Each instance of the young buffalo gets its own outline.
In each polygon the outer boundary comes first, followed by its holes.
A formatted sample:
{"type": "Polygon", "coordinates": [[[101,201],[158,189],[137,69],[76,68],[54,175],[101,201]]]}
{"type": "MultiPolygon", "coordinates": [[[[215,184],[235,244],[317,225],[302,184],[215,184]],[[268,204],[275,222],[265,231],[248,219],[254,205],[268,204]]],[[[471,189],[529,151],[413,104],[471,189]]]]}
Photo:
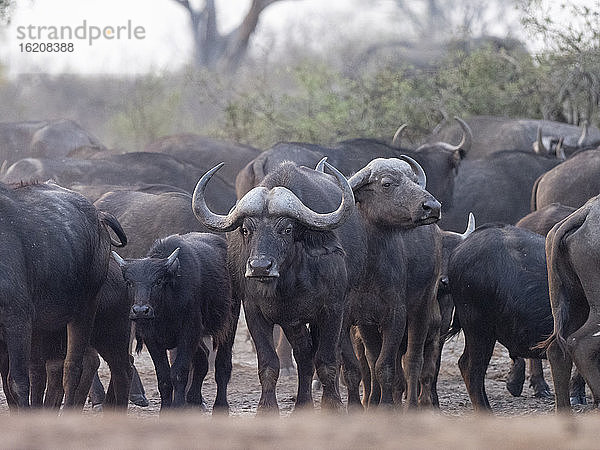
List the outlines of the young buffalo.
{"type": "Polygon", "coordinates": [[[203,406],[201,388],[208,369],[208,352],[202,341],[203,336],[212,336],[214,345],[218,348],[215,366],[215,377],[217,384],[215,408],[228,408],[226,393],[231,371],[231,352],[239,308],[232,314],[231,287],[226,265],[227,244],[224,239],[211,234],[201,233],[190,233],[182,235],[173,235],[155,242],[144,259],[125,259],[113,252],[128,286],[127,291],[132,303],[130,318],[136,322],[136,332],[146,345],[155,366],[161,400],[161,409],[171,407],[183,407],[186,403],[203,406]],[[171,367],[167,357],[167,349],[177,348],[177,354],[171,367]],[[192,385],[186,394],[190,365],[193,369],[192,385]]]}

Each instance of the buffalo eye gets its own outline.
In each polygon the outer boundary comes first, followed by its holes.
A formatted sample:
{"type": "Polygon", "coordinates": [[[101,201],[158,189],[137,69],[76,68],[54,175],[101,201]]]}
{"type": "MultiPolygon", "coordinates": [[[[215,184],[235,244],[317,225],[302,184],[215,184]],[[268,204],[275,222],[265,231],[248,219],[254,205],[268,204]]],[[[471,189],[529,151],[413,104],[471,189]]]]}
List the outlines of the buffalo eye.
{"type": "Polygon", "coordinates": [[[391,185],[391,183],[390,182],[386,182],[381,185],[385,188],[389,188],[391,185]]]}
{"type": "Polygon", "coordinates": [[[283,230],[284,234],[289,235],[292,233],[292,226],[290,225],[288,226],[283,230]]]}
{"type": "Polygon", "coordinates": [[[241,227],[241,231],[242,235],[247,236],[249,235],[249,230],[245,227],[241,227]]]}

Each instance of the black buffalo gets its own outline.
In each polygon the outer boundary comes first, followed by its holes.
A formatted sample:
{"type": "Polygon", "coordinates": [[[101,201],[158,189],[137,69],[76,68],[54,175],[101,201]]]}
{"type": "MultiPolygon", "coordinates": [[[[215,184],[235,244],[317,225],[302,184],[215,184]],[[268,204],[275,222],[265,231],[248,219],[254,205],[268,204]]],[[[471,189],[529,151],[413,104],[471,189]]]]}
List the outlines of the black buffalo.
{"type": "Polygon", "coordinates": [[[558,203],[575,208],[579,208],[591,198],[600,194],[600,149],[579,152],[564,162],[540,176],[535,183],[531,195],[531,210],[540,209],[552,203],[558,203]]]}
{"type": "Polygon", "coordinates": [[[583,206],[554,226],[546,238],[546,253],[548,264],[549,289],[554,323],[553,335],[545,342],[553,376],[557,409],[564,409],[570,407],[569,390],[569,379],[571,372],[572,360],[592,391],[594,404],[597,408],[600,401],[600,374],[598,370],[599,335],[598,296],[600,281],[598,270],[600,263],[600,246],[597,241],[600,230],[600,195],[590,200],[583,206]]]}
{"type": "MultiPolygon", "coordinates": [[[[542,142],[544,147],[551,152],[555,151],[559,140],[563,139],[562,149],[569,155],[581,148],[595,147],[600,144],[600,132],[597,128],[584,126],[583,128],[564,123],[544,120],[524,119],[514,119],[501,116],[474,116],[464,119],[472,131],[472,147],[466,159],[475,159],[485,157],[495,152],[510,149],[530,152],[534,151],[533,145],[538,139],[538,129],[543,136],[542,142]]],[[[461,129],[453,123],[448,123],[437,130],[427,138],[427,142],[444,141],[450,142],[460,137],[461,129]]],[[[543,154],[542,148],[537,149],[543,154]]]]}
{"type": "Polygon", "coordinates": [[[236,195],[240,198],[259,183],[268,173],[285,161],[290,161],[312,168],[324,157],[346,176],[351,176],[375,158],[397,158],[401,155],[409,156],[418,162],[427,174],[429,192],[448,208],[451,204],[455,177],[462,160],[470,148],[470,130],[463,122],[457,119],[463,128],[463,136],[458,145],[452,145],[442,141],[423,145],[414,150],[400,148],[398,139],[391,145],[372,139],[354,139],[341,142],[331,147],[326,147],[305,143],[280,143],[262,153],[252,161],[246,165],[236,178],[236,195]]]}
{"type": "Polygon", "coordinates": [[[87,147],[95,152],[104,150],[104,146],[93,136],[72,120],[60,119],[59,120],[0,123],[0,162],[5,161],[9,164],[26,157],[43,158],[59,158],[68,156],[72,152],[81,147],[87,147]]]}
{"type": "Polygon", "coordinates": [[[464,161],[454,182],[453,202],[449,208],[445,208],[439,226],[445,230],[460,231],[463,226],[464,218],[469,212],[473,212],[479,224],[498,222],[513,224],[530,212],[530,201],[532,187],[539,176],[559,164],[559,160],[529,152],[509,150],[495,153],[484,158],[464,161]]]}
{"type": "Polygon", "coordinates": [[[140,258],[144,256],[155,240],[173,234],[182,234],[194,231],[208,231],[196,219],[191,208],[191,194],[176,192],[164,192],[156,194],[147,192],[121,190],[106,193],[93,204],[100,210],[109,212],[119,220],[128,237],[128,245],[121,251],[121,256],[127,258],[140,258]]]}
{"type": "Polygon", "coordinates": [[[226,264],[227,243],[221,237],[206,233],[189,233],[182,235],[172,235],[157,241],[150,249],[145,258],[125,260],[113,253],[122,270],[122,275],[127,284],[127,291],[131,304],[130,318],[136,322],[136,334],[146,345],[154,363],[161,400],[161,408],[181,407],[187,404],[204,406],[201,388],[208,369],[208,350],[201,339],[205,336],[211,336],[217,351],[215,366],[215,377],[217,384],[217,393],[214,409],[228,409],[227,388],[231,373],[231,354],[239,310],[239,305],[232,304],[231,285],[226,264]],[[178,348],[175,359],[171,367],[167,357],[167,349],[178,348]],[[192,385],[186,393],[190,367],[192,367],[192,385]]]}
{"type": "Polygon", "coordinates": [[[269,174],[254,188],[241,198],[227,216],[215,214],[207,207],[204,196],[207,183],[221,165],[212,169],[200,179],[194,193],[193,203],[194,213],[203,224],[214,231],[228,232],[230,270],[235,295],[242,299],[248,327],[256,348],[258,359],[258,373],[262,388],[258,409],[260,413],[278,409],[275,390],[279,372],[279,360],[274,349],[273,334],[274,323],[281,326],[293,348],[298,370],[298,393],[295,406],[312,405],[311,380],[315,366],[323,387],[323,408],[341,408],[341,400],[337,385],[338,369],[336,355],[348,287],[353,275],[362,269],[360,227],[355,211],[353,193],[344,176],[329,165],[336,175],[337,184],[328,175],[290,163],[285,163],[269,174]]]}
{"type": "MultiPolygon", "coordinates": [[[[389,404],[400,402],[405,389],[409,406],[430,405],[439,338],[440,314],[435,294],[441,267],[441,245],[437,235],[440,229],[434,224],[440,217],[440,204],[426,189],[426,174],[417,162],[403,155],[400,159],[375,159],[348,180],[354,194],[366,244],[366,260],[360,276],[355,278],[350,286],[349,301],[343,339],[349,338],[349,325],[356,326],[365,347],[365,354],[369,364],[371,385],[367,404],[389,404]],[[403,368],[396,363],[402,358],[401,344],[407,335],[403,368]]],[[[345,379],[348,387],[348,404],[360,404],[359,390],[360,376],[351,353],[343,350],[345,379]]]]}
{"type": "Polygon", "coordinates": [[[96,297],[106,276],[111,241],[106,226],[110,226],[125,243],[126,239],[114,217],[99,212],[81,195],[52,184],[11,186],[0,185],[0,200],[2,212],[0,219],[2,253],[5,257],[0,264],[3,275],[0,321],[7,350],[9,368],[7,389],[18,408],[28,407],[30,390],[29,365],[31,348],[39,348],[47,333],[52,333],[67,327],[67,355],[64,366],[65,406],[75,406],[76,391],[81,375],[83,355],[90,341],[96,306],[96,297]]]}
{"type": "Polygon", "coordinates": [[[551,333],[552,325],[543,237],[527,230],[508,225],[487,225],[477,229],[455,249],[450,258],[448,269],[449,288],[455,307],[455,316],[449,335],[455,335],[462,328],[465,338],[465,349],[459,360],[459,367],[475,410],[491,409],[484,385],[485,374],[497,340],[508,349],[510,357],[545,358],[544,350],[534,347],[551,333]]]}

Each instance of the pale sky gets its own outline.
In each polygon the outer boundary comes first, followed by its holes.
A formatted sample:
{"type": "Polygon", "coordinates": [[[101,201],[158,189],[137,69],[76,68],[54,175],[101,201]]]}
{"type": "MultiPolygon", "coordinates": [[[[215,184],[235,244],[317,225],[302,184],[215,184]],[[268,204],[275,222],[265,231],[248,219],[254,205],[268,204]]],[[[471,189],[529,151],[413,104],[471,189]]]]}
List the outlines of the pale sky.
{"type": "MultiPolygon", "coordinates": [[[[190,61],[192,45],[187,12],[172,0],[20,0],[13,11],[10,25],[0,31],[0,63],[7,68],[9,77],[20,73],[54,73],[71,72],[87,74],[114,73],[137,73],[169,71],[176,70],[190,61]],[[38,27],[70,27],[74,30],[85,22],[99,30],[109,26],[111,31],[130,22],[133,27],[144,27],[144,39],[97,39],[91,45],[85,40],[74,40],[74,52],[33,53],[21,52],[20,45],[29,42],[45,42],[41,40],[19,39],[19,30],[26,30],[31,25],[38,27]]],[[[399,26],[390,19],[393,8],[393,0],[368,1],[364,0],[289,0],[273,4],[263,13],[255,38],[252,42],[254,51],[272,51],[274,43],[283,45],[287,39],[293,39],[313,29],[311,45],[317,45],[321,41],[342,41],[345,33],[357,32],[366,35],[386,29],[398,32],[399,26]]],[[[230,29],[240,21],[250,4],[250,0],[216,0],[222,32],[230,29]]],[[[54,43],[70,41],[46,39],[45,41],[54,43]]],[[[202,0],[191,0],[196,4],[202,0]]]]}
{"type": "MultiPolygon", "coordinates": [[[[9,68],[9,75],[32,72],[56,73],[71,72],[95,74],[100,73],[138,73],[150,71],[174,70],[189,62],[192,49],[187,12],[171,0],[35,0],[20,0],[13,12],[10,25],[0,32],[0,61],[9,68]],[[90,46],[87,41],[74,40],[74,52],[54,53],[29,53],[20,51],[20,43],[43,42],[43,40],[19,39],[19,30],[27,31],[27,27],[34,24],[37,35],[37,27],[81,27],[85,19],[87,26],[94,26],[100,28],[126,26],[130,20],[133,27],[139,26],[145,29],[145,38],[141,40],[115,39],[96,39],[90,46]]],[[[352,14],[352,9],[361,4],[360,0],[303,0],[277,3],[269,7],[261,17],[258,36],[270,36],[299,28],[299,24],[308,20],[332,23],[332,27],[340,28],[351,25],[360,26],[377,22],[382,23],[390,2],[382,1],[380,5],[363,14],[352,14]]],[[[230,29],[240,21],[250,4],[249,0],[217,0],[222,30],[230,29]]],[[[42,31],[45,37],[50,37],[48,28],[42,31]]],[[[55,39],[46,39],[45,42],[62,42],[55,39]]]]}

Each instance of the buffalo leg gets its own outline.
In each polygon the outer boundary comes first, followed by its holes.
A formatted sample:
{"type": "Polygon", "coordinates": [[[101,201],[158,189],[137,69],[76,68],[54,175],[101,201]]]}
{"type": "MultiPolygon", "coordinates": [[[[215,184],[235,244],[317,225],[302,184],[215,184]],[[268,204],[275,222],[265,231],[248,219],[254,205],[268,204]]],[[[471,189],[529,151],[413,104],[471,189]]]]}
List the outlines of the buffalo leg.
{"type": "MultiPolygon", "coordinates": [[[[364,356],[364,348],[356,327],[350,327],[344,323],[340,337],[340,342],[342,361],[343,376],[347,387],[348,395],[348,409],[357,407],[362,410],[360,395],[360,384],[363,377],[362,370],[354,348],[360,351],[361,349],[364,356]],[[354,341],[357,345],[352,345],[354,341]]],[[[369,380],[369,393],[370,391],[370,378],[369,380]]]]}
{"type": "Polygon", "coordinates": [[[214,405],[213,406],[213,413],[218,412],[229,413],[229,407],[227,395],[228,384],[230,380],[232,371],[232,353],[237,327],[240,312],[241,302],[235,298],[232,300],[231,314],[226,336],[223,342],[219,344],[215,358],[215,379],[217,386],[217,391],[214,405]]]}
{"type": "MultiPolygon", "coordinates": [[[[47,378],[46,369],[46,362],[43,355],[44,351],[42,348],[42,341],[50,337],[45,335],[42,337],[35,332],[32,337],[31,353],[29,369],[30,383],[30,396],[31,406],[35,408],[41,408],[44,403],[44,393],[46,389],[47,378]]],[[[58,381],[62,383],[62,378],[58,381]]],[[[62,359],[61,361],[61,369],[62,367],[62,359]]]]}
{"type": "Polygon", "coordinates": [[[465,338],[465,346],[464,351],[459,360],[459,367],[473,406],[476,411],[487,411],[491,410],[485,389],[485,374],[494,349],[495,340],[491,337],[482,329],[474,330],[468,330],[463,327],[465,338]]]}
{"type": "Polygon", "coordinates": [[[104,388],[100,379],[97,370],[92,381],[92,386],[91,386],[89,395],[92,405],[93,406],[102,404],[104,402],[106,394],[105,393],[104,388]]]}
{"type": "Polygon", "coordinates": [[[64,396],[63,384],[62,380],[64,367],[64,359],[50,359],[46,361],[45,368],[47,383],[44,401],[44,407],[46,408],[59,410],[64,396]]]}
{"type": "Polygon", "coordinates": [[[297,396],[295,404],[295,410],[299,410],[302,406],[313,407],[312,390],[312,379],[314,371],[312,342],[309,332],[304,324],[293,327],[286,326],[282,327],[286,337],[293,350],[293,355],[296,361],[298,377],[298,387],[297,396]]]}
{"type": "Polygon", "coordinates": [[[0,341],[0,371],[2,378],[3,388],[9,409],[12,413],[17,407],[17,403],[11,392],[8,382],[9,365],[8,356],[6,345],[4,341],[0,341]]]}
{"type": "Polygon", "coordinates": [[[528,359],[527,361],[529,372],[530,385],[534,390],[534,396],[540,398],[546,398],[551,396],[550,389],[544,378],[543,372],[542,359],[528,359]]]}
{"type": "Polygon", "coordinates": [[[105,398],[103,403],[109,407],[115,409],[126,411],[128,403],[130,389],[132,384],[133,366],[130,361],[130,356],[126,347],[119,352],[108,352],[104,350],[100,353],[103,358],[108,364],[110,371],[110,379],[105,398]]]}
{"type": "Polygon", "coordinates": [[[75,401],[75,405],[79,406],[83,408],[89,392],[93,379],[94,375],[97,371],[100,365],[100,362],[98,354],[92,347],[88,347],[84,355],[81,377],[76,392],[75,401]]]}
{"type": "Polygon", "coordinates": [[[258,363],[258,375],[262,390],[257,413],[262,414],[268,412],[278,412],[278,408],[276,396],[276,386],[279,374],[279,359],[274,349],[273,332],[273,324],[268,322],[256,307],[244,304],[244,310],[248,329],[256,348],[258,363]]]}
{"type": "Polygon", "coordinates": [[[280,376],[290,376],[294,374],[295,370],[293,363],[292,352],[293,349],[291,345],[284,332],[283,333],[280,326],[275,326],[274,338],[277,343],[276,347],[276,351],[280,362],[280,376]]]}
{"type": "Polygon", "coordinates": [[[171,407],[173,398],[173,387],[171,379],[171,373],[166,350],[158,345],[154,340],[146,340],[144,341],[152,359],[154,365],[157,378],[158,388],[161,399],[161,410],[171,407]]]}
{"type": "Polygon", "coordinates": [[[378,328],[374,326],[369,326],[359,325],[359,331],[364,347],[366,361],[369,367],[370,378],[369,396],[367,397],[366,406],[369,408],[380,404],[381,400],[381,390],[379,382],[375,372],[375,365],[381,351],[382,340],[378,328]]]}
{"type": "Polygon", "coordinates": [[[192,381],[190,386],[186,395],[186,402],[189,404],[201,408],[204,412],[206,409],[206,404],[202,395],[202,389],[203,383],[209,368],[209,350],[201,339],[200,344],[193,356],[192,361],[192,381]]]}
{"type": "Polygon", "coordinates": [[[598,354],[600,351],[600,342],[598,336],[598,325],[600,319],[590,310],[590,316],[584,325],[574,333],[568,337],[567,344],[573,360],[579,372],[583,377],[592,392],[595,407],[597,407],[600,400],[600,363],[598,360],[598,354]]]}
{"type": "Polygon", "coordinates": [[[5,324],[5,335],[6,339],[9,365],[8,378],[8,385],[12,396],[15,401],[18,408],[28,408],[29,404],[30,382],[28,370],[30,361],[31,343],[31,323],[27,321],[20,322],[15,320],[14,323],[19,325],[5,324]]]}
{"type": "Polygon", "coordinates": [[[439,315],[433,315],[429,318],[429,332],[426,339],[423,352],[424,359],[421,374],[419,378],[420,382],[419,406],[424,407],[429,407],[433,405],[433,392],[436,392],[435,397],[437,401],[437,392],[434,387],[434,383],[437,379],[437,364],[440,347],[439,343],[440,335],[439,331],[440,327],[439,315]]]}
{"type": "Polygon", "coordinates": [[[525,360],[519,357],[511,360],[511,367],[507,379],[506,383],[506,387],[510,394],[516,397],[520,396],[522,392],[525,379],[525,360]]]}
{"type": "Polygon", "coordinates": [[[585,389],[585,381],[576,369],[571,378],[570,383],[570,402],[572,406],[577,405],[586,405],[587,401],[585,389]]]}
{"type": "Polygon", "coordinates": [[[428,325],[425,317],[414,317],[408,321],[407,328],[407,350],[404,360],[405,370],[405,374],[407,378],[407,403],[410,408],[417,407],[419,398],[421,373],[423,369],[425,343],[427,339],[428,329],[428,325]]]}
{"type": "Polygon", "coordinates": [[[318,341],[315,357],[315,365],[317,374],[323,386],[323,391],[321,404],[323,409],[338,410],[342,409],[342,403],[339,391],[338,347],[342,321],[342,311],[333,310],[322,310],[318,316],[317,322],[311,325],[311,333],[315,330],[318,334],[318,341]]]}
{"type": "Polygon", "coordinates": [[[571,356],[564,353],[556,341],[553,341],[546,350],[547,355],[550,365],[554,384],[555,400],[555,406],[558,411],[570,409],[569,386],[569,382],[572,365],[571,356]]]}
{"type": "Polygon", "coordinates": [[[96,306],[93,301],[81,315],[67,324],[67,352],[64,364],[63,375],[63,386],[65,394],[65,398],[64,403],[65,407],[70,408],[77,406],[77,391],[83,370],[83,365],[84,355],[90,342],[96,306]]]}

